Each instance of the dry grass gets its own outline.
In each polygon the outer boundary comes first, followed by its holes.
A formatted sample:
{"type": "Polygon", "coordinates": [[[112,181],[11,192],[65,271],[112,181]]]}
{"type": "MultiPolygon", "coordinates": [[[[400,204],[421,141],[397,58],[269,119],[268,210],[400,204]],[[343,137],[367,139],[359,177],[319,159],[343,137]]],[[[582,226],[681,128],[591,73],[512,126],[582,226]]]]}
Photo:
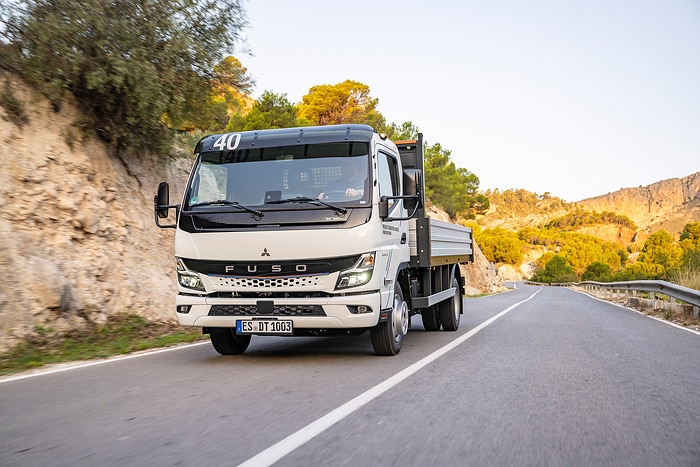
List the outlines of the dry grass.
{"type": "Polygon", "coordinates": [[[700,268],[691,266],[689,266],[679,270],[672,275],[671,280],[672,282],[682,286],[697,290],[700,290],[700,268]]]}
{"type": "Polygon", "coordinates": [[[0,375],[11,374],[51,364],[106,357],[200,340],[206,338],[198,328],[183,328],[172,322],[151,322],[134,314],[112,315],[104,325],[89,324],[86,328],[63,333],[59,333],[50,328],[40,327],[35,328],[35,332],[6,353],[0,354],[0,375]]]}

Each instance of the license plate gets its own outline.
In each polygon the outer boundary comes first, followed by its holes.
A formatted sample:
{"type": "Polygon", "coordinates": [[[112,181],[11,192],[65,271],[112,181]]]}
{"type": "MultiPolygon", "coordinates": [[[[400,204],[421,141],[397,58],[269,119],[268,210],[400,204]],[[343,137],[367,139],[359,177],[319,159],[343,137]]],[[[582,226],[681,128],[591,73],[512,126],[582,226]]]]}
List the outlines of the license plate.
{"type": "Polygon", "coordinates": [[[237,320],[236,333],[239,334],[293,334],[293,326],[291,320],[237,320]]]}

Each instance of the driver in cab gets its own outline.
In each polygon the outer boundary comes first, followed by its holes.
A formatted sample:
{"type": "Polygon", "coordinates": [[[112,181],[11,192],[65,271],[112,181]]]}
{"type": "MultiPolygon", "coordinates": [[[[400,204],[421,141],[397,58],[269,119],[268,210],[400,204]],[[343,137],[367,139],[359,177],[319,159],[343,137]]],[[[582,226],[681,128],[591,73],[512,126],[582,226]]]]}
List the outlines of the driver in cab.
{"type": "Polygon", "coordinates": [[[328,183],[323,192],[319,195],[318,199],[324,200],[331,199],[354,199],[362,197],[364,194],[366,175],[362,169],[362,161],[347,158],[341,161],[341,169],[342,173],[341,177],[328,183]]]}

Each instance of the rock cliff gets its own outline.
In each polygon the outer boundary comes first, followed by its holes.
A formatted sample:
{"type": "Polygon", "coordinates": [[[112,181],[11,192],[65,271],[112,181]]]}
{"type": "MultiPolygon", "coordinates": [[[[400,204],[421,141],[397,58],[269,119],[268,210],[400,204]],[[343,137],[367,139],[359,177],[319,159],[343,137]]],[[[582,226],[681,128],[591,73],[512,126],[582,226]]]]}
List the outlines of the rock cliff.
{"type": "Polygon", "coordinates": [[[665,229],[677,239],[680,232],[687,223],[694,222],[700,222],[700,172],[681,178],[676,178],[665,180],[643,187],[622,189],[609,194],[583,200],[578,203],[589,209],[600,212],[609,211],[625,215],[635,222],[639,228],[648,234],[661,229],[665,229]]]}
{"type": "Polygon", "coordinates": [[[104,146],[93,138],[83,138],[73,125],[79,118],[74,105],[67,101],[58,114],[52,111],[48,102],[14,82],[14,94],[23,104],[30,122],[18,128],[0,107],[0,150],[4,156],[0,169],[0,276],[0,348],[5,348],[40,325],[60,330],[79,326],[87,319],[99,322],[112,313],[135,312],[151,319],[172,319],[175,290],[173,274],[173,231],[157,229],[153,225],[152,203],[153,193],[160,179],[169,179],[181,191],[192,160],[184,158],[173,159],[169,165],[156,162],[147,155],[134,155],[126,163],[108,154],[104,146]]]}

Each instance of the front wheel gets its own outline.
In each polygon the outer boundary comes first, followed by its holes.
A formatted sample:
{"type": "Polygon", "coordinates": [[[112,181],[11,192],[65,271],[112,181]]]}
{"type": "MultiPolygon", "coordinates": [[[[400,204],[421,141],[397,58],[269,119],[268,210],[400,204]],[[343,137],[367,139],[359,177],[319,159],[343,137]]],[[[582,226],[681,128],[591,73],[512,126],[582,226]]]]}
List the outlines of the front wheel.
{"type": "Polygon", "coordinates": [[[388,320],[377,324],[370,332],[373,347],[377,355],[390,356],[398,354],[402,347],[404,337],[408,331],[410,319],[408,306],[404,300],[402,290],[397,282],[395,286],[393,305],[391,313],[388,320]]]}
{"type": "Polygon", "coordinates": [[[233,328],[212,328],[210,334],[211,342],[216,351],[222,355],[235,355],[244,353],[248,347],[251,340],[251,335],[240,335],[236,334],[233,328]]]}

